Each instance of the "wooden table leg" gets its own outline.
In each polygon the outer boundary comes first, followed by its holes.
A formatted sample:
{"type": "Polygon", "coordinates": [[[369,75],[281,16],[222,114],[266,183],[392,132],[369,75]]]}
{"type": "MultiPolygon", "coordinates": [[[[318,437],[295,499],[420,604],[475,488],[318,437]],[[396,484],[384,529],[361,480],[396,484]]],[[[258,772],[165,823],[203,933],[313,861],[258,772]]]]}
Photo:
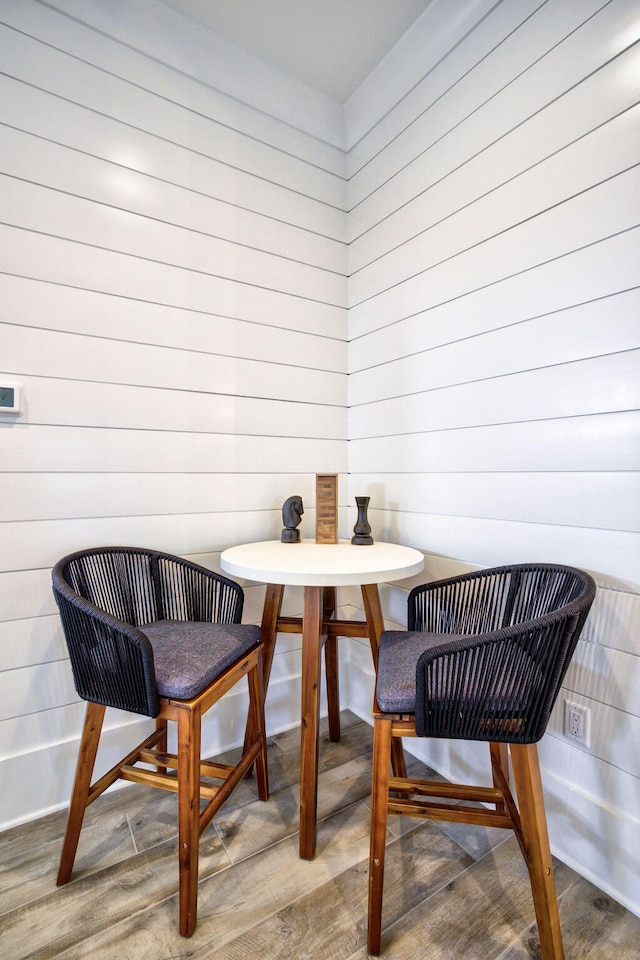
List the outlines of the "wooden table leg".
{"type": "MultiPolygon", "coordinates": [[[[367,623],[373,663],[377,673],[380,638],[384,629],[384,621],[382,615],[378,588],[377,584],[363,584],[361,588],[365,613],[367,623]]],[[[394,736],[391,743],[391,756],[392,768],[395,776],[401,778],[407,778],[406,766],[401,739],[394,736]]]]}
{"type": "Polygon", "coordinates": [[[306,586],[304,592],[303,631],[302,636],[302,687],[301,710],[300,803],[300,858],[312,860],[315,854],[316,838],[318,760],[321,668],[321,654],[323,642],[326,637],[323,633],[323,617],[322,588],[306,586]]]}
{"type": "MultiPolygon", "coordinates": [[[[329,736],[330,741],[339,742],[341,736],[340,719],[338,661],[337,656],[337,637],[331,636],[325,640],[325,662],[327,697],[329,736]]],[[[336,609],[336,587],[323,587],[323,620],[325,624],[334,617],[336,609]]]]}

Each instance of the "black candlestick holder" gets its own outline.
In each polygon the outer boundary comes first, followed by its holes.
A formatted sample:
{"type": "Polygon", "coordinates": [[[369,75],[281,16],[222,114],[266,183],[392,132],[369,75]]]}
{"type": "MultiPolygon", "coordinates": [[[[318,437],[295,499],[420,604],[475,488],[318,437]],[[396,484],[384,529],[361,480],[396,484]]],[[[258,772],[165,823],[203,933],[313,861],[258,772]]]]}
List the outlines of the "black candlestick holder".
{"type": "Polygon", "coordinates": [[[371,527],[369,523],[367,514],[370,497],[355,497],[358,513],[356,523],[353,528],[354,534],[350,542],[355,545],[370,545],[374,543],[371,533],[371,527]]]}

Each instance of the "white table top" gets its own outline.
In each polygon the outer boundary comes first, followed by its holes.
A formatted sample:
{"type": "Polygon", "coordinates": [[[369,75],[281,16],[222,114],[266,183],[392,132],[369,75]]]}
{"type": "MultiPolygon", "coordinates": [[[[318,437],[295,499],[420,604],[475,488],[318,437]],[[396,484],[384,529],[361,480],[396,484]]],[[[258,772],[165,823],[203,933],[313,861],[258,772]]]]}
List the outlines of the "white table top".
{"type": "Polygon", "coordinates": [[[222,569],[229,574],[261,582],[302,586],[333,586],[377,583],[402,579],[421,572],[424,566],[424,556],[420,550],[392,543],[375,542],[371,545],[352,545],[349,540],[342,540],[337,544],[318,544],[313,540],[303,540],[295,544],[285,544],[279,541],[266,541],[239,545],[223,551],[220,560],[222,569]]]}

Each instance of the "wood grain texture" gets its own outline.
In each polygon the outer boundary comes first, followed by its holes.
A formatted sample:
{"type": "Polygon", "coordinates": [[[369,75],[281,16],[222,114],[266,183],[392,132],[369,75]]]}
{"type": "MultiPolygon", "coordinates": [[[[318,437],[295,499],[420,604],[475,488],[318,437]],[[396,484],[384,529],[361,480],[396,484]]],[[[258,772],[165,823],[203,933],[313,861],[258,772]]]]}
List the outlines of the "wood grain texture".
{"type": "MultiPolygon", "coordinates": [[[[199,889],[199,923],[188,949],[193,960],[251,960],[258,955],[290,960],[365,960],[371,728],[348,713],[342,715],[342,743],[330,743],[326,723],[321,724],[320,796],[322,800],[316,860],[301,860],[298,851],[296,786],[298,777],[299,729],[270,738],[269,756],[273,793],[267,805],[256,800],[254,786],[241,787],[202,837],[199,889]],[[347,783],[361,783],[359,796],[344,787],[347,783]]],[[[0,835],[0,922],[5,960],[112,960],[116,956],[145,960],[184,955],[185,943],[176,930],[177,900],[175,889],[176,797],[134,785],[102,796],[89,808],[78,861],[87,864],[65,888],[55,888],[55,862],[64,820],[62,812],[0,835]],[[139,852],[133,846],[129,825],[134,832],[139,852]]],[[[516,840],[500,841],[501,830],[487,843],[487,830],[456,826],[414,822],[388,838],[383,947],[389,960],[416,960],[427,955],[438,960],[529,960],[538,950],[526,870],[516,840]]],[[[640,920],[557,861],[555,867],[567,960],[598,960],[609,955],[628,960],[636,957],[640,920]]],[[[234,762],[232,753],[216,758],[221,762],[234,762]]],[[[425,770],[417,761],[411,761],[418,776],[425,770]]]]}

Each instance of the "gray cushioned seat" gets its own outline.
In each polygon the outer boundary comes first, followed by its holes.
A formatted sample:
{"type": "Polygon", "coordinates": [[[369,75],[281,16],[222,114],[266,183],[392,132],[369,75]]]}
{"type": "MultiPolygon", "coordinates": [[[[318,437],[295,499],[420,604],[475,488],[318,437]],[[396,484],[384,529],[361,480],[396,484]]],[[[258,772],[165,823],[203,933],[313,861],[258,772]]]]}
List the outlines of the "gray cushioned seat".
{"type": "Polygon", "coordinates": [[[191,621],[159,620],[142,625],[139,629],[146,635],[152,645],[158,691],[161,696],[184,700],[194,697],[205,688],[230,665],[257,644],[260,638],[260,627],[249,624],[228,624],[191,621]]]}
{"type": "Polygon", "coordinates": [[[382,634],[379,650],[378,676],[376,691],[379,706],[382,711],[390,713],[415,713],[416,697],[416,672],[417,662],[421,654],[431,646],[441,646],[447,635],[418,632],[396,631],[386,631],[382,634]]]}
{"type": "MultiPolygon", "coordinates": [[[[448,645],[452,652],[468,635],[404,631],[386,631],[381,637],[376,691],[379,707],[383,712],[414,714],[416,710],[416,674],[419,657],[426,651],[438,646],[446,656],[448,645]]],[[[539,663],[521,646],[508,669],[504,668],[500,676],[494,678],[491,693],[486,700],[485,709],[497,716],[505,709],[513,716],[528,708],[531,698],[535,699],[542,672],[539,663]],[[528,682],[517,682],[524,677],[528,682]]],[[[476,695],[478,662],[467,658],[460,667],[455,686],[455,694],[450,690],[446,696],[443,689],[438,694],[438,709],[450,709],[455,699],[458,710],[474,706],[476,695]]]]}

